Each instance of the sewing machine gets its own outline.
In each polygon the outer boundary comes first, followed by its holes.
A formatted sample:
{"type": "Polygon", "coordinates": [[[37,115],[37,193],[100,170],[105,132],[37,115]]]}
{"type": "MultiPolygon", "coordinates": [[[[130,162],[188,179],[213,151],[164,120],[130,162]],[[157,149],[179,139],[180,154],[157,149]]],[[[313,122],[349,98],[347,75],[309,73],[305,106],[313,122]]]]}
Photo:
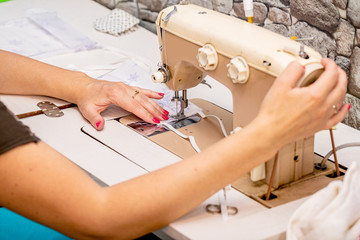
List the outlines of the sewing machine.
{"type": "MultiPolygon", "coordinates": [[[[205,76],[209,75],[229,89],[233,98],[232,129],[246,126],[257,114],[264,97],[275,80],[291,61],[296,61],[305,67],[305,74],[297,83],[298,87],[306,86],[314,82],[323,71],[323,67],[320,63],[322,57],[318,52],[300,43],[244,21],[221,13],[189,4],[183,4],[165,9],[159,14],[156,24],[162,60],[160,68],[152,77],[154,82],[163,83],[175,92],[175,99],[181,102],[181,109],[178,115],[181,116],[188,103],[187,90],[203,82],[205,76]]],[[[294,182],[318,175],[314,169],[314,136],[284,146],[278,153],[277,164],[274,164],[275,159],[270,159],[267,163],[256,168],[250,174],[251,181],[243,179],[233,186],[248,195],[261,201],[265,192],[265,185],[271,185],[273,190],[282,188],[294,182]]],[[[227,116],[220,116],[223,120],[227,116]]],[[[316,185],[315,181],[310,184],[316,185]]],[[[196,126],[192,131],[196,131],[196,126]]]]}
{"type": "MultiPolygon", "coordinates": [[[[133,131],[114,120],[106,121],[106,128],[102,131],[98,131],[88,124],[75,107],[63,110],[65,114],[62,118],[51,118],[41,115],[21,119],[25,124],[31,127],[32,131],[45,142],[108,185],[113,185],[130,179],[160,168],[164,165],[174,163],[177,159],[171,161],[168,153],[161,152],[156,144],[150,148],[139,134],[135,135],[133,131]],[[81,132],[79,128],[85,128],[91,133],[90,137],[81,132]],[[134,141],[129,137],[137,137],[134,141]]],[[[285,239],[284,232],[291,216],[303,201],[303,199],[269,209],[247,197],[233,188],[227,192],[227,201],[229,205],[237,207],[240,211],[228,221],[223,221],[221,215],[208,214],[205,210],[205,206],[210,203],[214,204],[218,203],[218,197],[214,195],[185,216],[175,221],[160,231],[175,239],[285,239]]],[[[31,8],[42,8],[56,11],[67,22],[72,24],[79,30],[101,45],[109,46],[148,58],[154,64],[159,61],[157,37],[141,27],[136,31],[120,37],[107,36],[101,33],[94,31],[91,23],[96,19],[104,16],[111,11],[93,1],[81,0],[76,1],[64,0],[43,1],[39,0],[28,1],[24,0],[18,0],[0,4],[1,9],[0,20],[5,21],[12,19],[17,19],[21,16],[25,17],[24,9],[31,8]],[[78,14],[84,7],[88,10],[83,12],[82,18],[77,18],[78,14]]],[[[112,54],[108,52],[100,54],[97,49],[94,54],[89,53],[84,55],[80,52],[71,55],[59,56],[50,62],[62,67],[72,63],[78,66],[88,66],[113,63],[119,57],[116,53],[112,54]]],[[[36,105],[39,101],[48,100],[59,106],[65,103],[57,99],[51,99],[43,97],[17,96],[0,96],[2,101],[16,114],[39,110],[36,105]]],[[[343,124],[339,124],[334,132],[337,145],[358,141],[360,135],[358,131],[343,124]]],[[[222,102],[227,91],[222,92],[212,80],[207,78],[213,89],[201,84],[194,89],[189,90],[189,98],[195,93],[204,91],[219,94],[213,99],[207,99],[228,109],[222,102]]],[[[328,130],[316,134],[315,145],[315,150],[324,157],[331,147],[328,130]]],[[[349,148],[338,152],[338,156],[343,166],[349,166],[352,161],[357,161],[360,153],[359,148],[349,148]]],[[[233,129],[233,115],[227,111],[214,105],[215,115],[225,115],[223,119],[225,126],[229,131],[233,129]]],[[[201,127],[210,119],[203,119],[198,123],[185,128],[190,130],[201,127]]],[[[165,132],[149,138],[163,138],[166,134],[171,136],[172,132],[165,132]]],[[[172,142],[176,142],[176,147],[180,148],[178,136],[172,136],[172,142]]],[[[220,130],[205,129],[215,134],[219,132],[219,137],[223,137],[220,130]]],[[[190,145],[188,155],[196,153],[192,150],[190,145]]],[[[204,143],[197,137],[199,146],[204,143]]],[[[170,8],[163,17],[174,8],[170,8]]],[[[211,127],[217,126],[215,122],[211,127]]],[[[304,50],[309,54],[308,49],[304,50]]]]}

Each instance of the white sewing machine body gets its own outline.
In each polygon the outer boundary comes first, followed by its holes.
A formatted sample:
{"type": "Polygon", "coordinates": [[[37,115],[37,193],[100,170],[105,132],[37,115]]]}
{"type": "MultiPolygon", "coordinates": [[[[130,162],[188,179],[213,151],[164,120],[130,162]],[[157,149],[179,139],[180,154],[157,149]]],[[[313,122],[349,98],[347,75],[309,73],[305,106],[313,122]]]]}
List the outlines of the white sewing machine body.
{"type": "MultiPolygon", "coordinates": [[[[262,28],[233,17],[193,5],[187,4],[168,8],[160,12],[157,21],[158,36],[161,50],[162,64],[157,76],[171,89],[178,91],[189,89],[198,85],[207,74],[224,85],[231,91],[233,99],[233,128],[246,126],[257,115],[263,99],[275,80],[291,61],[296,61],[306,67],[305,74],[298,82],[297,86],[305,86],[314,82],[323,71],[323,67],[320,63],[322,56],[311,48],[305,47],[297,42],[262,28]]],[[[304,176],[313,172],[314,166],[314,138],[310,137],[287,145],[280,150],[273,183],[274,188],[297,180],[304,176]]],[[[271,175],[273,160],[267,162],[266,179],[268,184],[271,175]]]]}

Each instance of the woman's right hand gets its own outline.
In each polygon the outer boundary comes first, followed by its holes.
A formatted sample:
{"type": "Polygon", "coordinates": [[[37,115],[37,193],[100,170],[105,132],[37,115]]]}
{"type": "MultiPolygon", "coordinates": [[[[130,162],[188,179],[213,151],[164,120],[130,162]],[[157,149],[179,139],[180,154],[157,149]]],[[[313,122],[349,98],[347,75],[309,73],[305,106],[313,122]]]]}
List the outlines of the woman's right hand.
{"type": "Polygon", "coordinates": [[[343,104],[347,88],[347,80],[345,72],[333,61],[329,59],[322,59],[321,62],[325,69],[319,78],[312,84],[308,86],[300,88],[296,86],[297,81],[302,77],[305,71],[304,67],[296,62],[290,63],[280,76],[276,80],[264,99],[258,115],[253,122],[261,121],[263,126],[266,120],[268,129],[264,130],[271,136],[278,148],[286,144],[302,138],[310,136],[320,130],[329,129],[334,126],[344,118],[350,108],[350,104],[343,104]]]}

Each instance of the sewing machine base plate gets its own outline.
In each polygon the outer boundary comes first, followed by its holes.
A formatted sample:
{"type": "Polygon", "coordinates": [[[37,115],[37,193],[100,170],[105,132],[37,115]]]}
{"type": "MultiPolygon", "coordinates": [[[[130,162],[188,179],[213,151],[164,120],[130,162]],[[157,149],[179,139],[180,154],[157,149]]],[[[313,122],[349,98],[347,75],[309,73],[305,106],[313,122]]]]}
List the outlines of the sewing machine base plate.
{"type": "MultiPolygon", "coordinates": [[[[178,129],[177,130],[187,135],[192,135],[196,140],[198,147],[203,150],[225,137],[224,136],[217,120],[213,118],[205,118],[207,119],[202,119],[198,122],[178,129]]],[[[191,145],[189,141],[180,137],[172,131],[168,131],[153,135],[147,138],[159,145],[183,159],[191,156],[197,153],[191,145]]],[[[202,109],[204,114],[208,115],[210,114],[218,116],[222,121],[228,134],[232,129],[232,113],[228,111],[202,99],[191,99],[191,101],[202,109]]],[[[141,120],[134,115],[130,115],[122,118],[119,120],[122,124],[127,125],[141,120]]]]}
{"type": "MultiPolygon", "coordinates": [[[[268,184],[262,181],[254,182],[250,181],[250,175],[248,174],[240,178],[232,184],[232,187],[269,208],[275,207],[283,204],[309,196],[313,194],[319,190],[327,186],[331,181],[338,180],[342,180],[345,170],[341,169],[340,170],[341,173],[339,177],[331,177],[328,175],[333,175],[335,168],[335,164],[328,161],[327,164],[327,168],[324,170],[318,170],[314,169],[314,172],[303,177],[297,181],[284,185],[278,188],[279,189],[272,190],[270,200],[265,200],[265,195],[268,189],[268,184]]],[[[322,159],[323,158],[315,154],[314,157],[314,162],[321,162],[322,159]]]]}
{"type": "MultiPolygon", "coordinates": [[[[330,178],[326,176],[333,173],[335,168],[333,163],[328,161],[326,170],[314,170],[314,172],[305,176],[297,181],[283,186],[271,192],[273,197],[269,200],[263,200],[268,188],[267,184],[261,181],[255,182],[251,182],[249,174],[243,176],[233,183],[232,187],[267,207],[271,208],[308,196],[325,187],[332,181],[342,179],[343,177],[330,178]]],[[[199,122],[177,129],[181,132],[187,135],[191,135],[195,137],[198,146],[202,150],[217,142],[224,137],[218,122],[212,118],[201,119],[199,122]]],[[[171,131],[167,131],[147,138],[171,152],[184,159],[197,153],[188,141],[183,139],[171,131]]],[[[222,121],[228,134],[232,129],[232,113],[211,103],[201,99],[192,99],[191,101],[202,109],[206,115],[212,114],[218,116],[222,121]]],[[[121,123],[126,125],[141,120],[134,116],[129,116],[120,119],[121,123]]],[[[320,162],[322,158],[314,154],[314,163],[320,162]]]]}

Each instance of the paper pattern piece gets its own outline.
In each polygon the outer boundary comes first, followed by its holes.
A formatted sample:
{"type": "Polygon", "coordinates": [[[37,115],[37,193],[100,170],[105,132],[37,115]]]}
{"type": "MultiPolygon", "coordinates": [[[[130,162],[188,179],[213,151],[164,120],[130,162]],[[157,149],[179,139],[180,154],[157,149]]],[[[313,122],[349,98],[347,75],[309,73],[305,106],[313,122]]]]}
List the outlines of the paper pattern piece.
{"type": "Polygon", "coordinates": [[[50,12],[43,9],[31,9],[27,11],[27,17],[47,32],[49,33],[62,43],[69,48],[77,51],[82,50],[88,50],[96,48],[96,43],[89,38],[82,34],[76,29],[69,24],[63,21],[59,18],[55,12],[50,12]]]}
{"type": "MultiPolygon", "coordinates": [[[[174,91],[168,89],[165,84],[153,83],[151,77],[151,73],[145,70],[137,64],[130,60],[127,60],[120,65],[117,69],[106,74],[99,78],[99,79],[111,81],[116,82],[120,81],[125,83],[131,86],[137,86],[143,88],[150,89],[157,92],[164,93],[164,97],[159,100],[154,100],[161,106],[168,111],[170,118],[167,122],[174,120],[171,116],[176,114],[180,107],[180,102],[176,108],[176,106],[172,99],[174,96],[174,91]]],[[[189,102],[189,106],[185,109],[185,116],[190,116],[197,113],[201,111],[201,109],[195,105],[189,102]]]]}
{"type": "Polygon", "coordinates": [[[94,42],[79,33],[71,26],[60,19],[55,12],[51,12],[41,9],[32,9],[28,11],[28,17],[10,20],[8,21],[0,22],[0,49],[9,51],[29,57],[42,58],[84,49],[88,50],[96,47],[96,42],[94,42]]]}

